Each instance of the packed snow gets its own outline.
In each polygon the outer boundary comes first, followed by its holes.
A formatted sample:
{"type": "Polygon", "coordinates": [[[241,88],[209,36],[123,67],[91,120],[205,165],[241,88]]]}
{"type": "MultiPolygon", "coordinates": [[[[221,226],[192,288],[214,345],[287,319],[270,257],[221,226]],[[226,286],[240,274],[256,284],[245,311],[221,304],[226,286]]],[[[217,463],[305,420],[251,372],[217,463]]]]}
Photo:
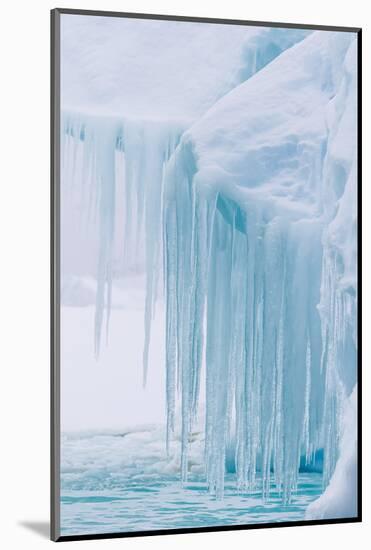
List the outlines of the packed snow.
{"type": "Polygon", "coordinates": [[[347,518],[355,517],[357,513],[357,435],[357,387],[355,387],[350,396],[346,401],[343,413],[342,431],[340,445],[340,455],[335,468],[334,473],[324,493],[308,507],[306,514],[306,519],[347,518]]]}

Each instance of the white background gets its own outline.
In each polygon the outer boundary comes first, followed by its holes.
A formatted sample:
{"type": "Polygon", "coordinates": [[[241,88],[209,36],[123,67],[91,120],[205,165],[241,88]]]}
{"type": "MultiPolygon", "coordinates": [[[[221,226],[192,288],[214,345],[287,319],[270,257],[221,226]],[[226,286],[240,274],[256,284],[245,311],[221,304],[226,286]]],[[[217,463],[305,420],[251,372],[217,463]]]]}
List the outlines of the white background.
{"type": "MultiPolygon", "coordinates": [[[[0,141],[0,365],[1,369],[0,394],[0,543],[3,548],[38,548],[54,544],[48,541],[49,493],[49,70],[49,10],[54,7],[63,7],[172,14],[363,27],[364,77],[364,126],[368,123],[370,111],[370,50],[368,3],[364,0],[335,1],[311,0],[302,3],[297,0],[217,1],[183,0],[164,1],[154,0],[81,0],[77,3],[45,0],[12,2],[8,0],[1,5],[0,54],[0,141]]],[[[69,547],[123,547],[133,549],[162,549],[212,546],[238,549],[247,547],[272,548],[367,548],[371,537],[370,518],[370,436],[371,432],[370,377],[368,369],[370,346],[367,311],[371,306],[369,289],[371,279],[368,236],[371,230],[368,208],[370,204],[369,169],[369,128],[364,128],[365,158],[363,178],[364,240],[364,377],[364,524],[326,526],[178,536],[69,543],[69,547]]]]}

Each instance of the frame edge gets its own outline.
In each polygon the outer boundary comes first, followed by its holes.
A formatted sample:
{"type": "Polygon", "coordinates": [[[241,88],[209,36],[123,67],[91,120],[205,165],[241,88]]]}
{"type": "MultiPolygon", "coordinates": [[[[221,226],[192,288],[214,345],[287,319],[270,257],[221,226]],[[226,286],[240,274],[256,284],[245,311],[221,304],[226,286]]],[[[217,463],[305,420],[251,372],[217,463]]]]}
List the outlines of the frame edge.
{"type": "Polygon", "coordinates": [[[357,304],[357,341],[358,345],[357,368],[357,514],[360,522],[362,522],[362,476],[363,468],[362,445],[362,27],[357,30],[357,281],[358,285],[357,304]]]}
{"type": "Polygon", "coordinates": [[[57,542],[60,537],[60,398],[59,343],[59,221],[59,126],[60,100],[60,10],[54,8],[51,12],[50,62],[51,67],[50,102],[51,117],[50,122],[50,161],[51,165],[50,184],[50,228],[51,232],[50,239],[51,271],[50,278],[51,308],[50,315],[51,347],[50,370],[51,380],[50,397],[51,415],[50,438],[50,473],[51,477],[50,490],[51,505],[50,510],[50,539],[57,542]]]}
{"type": "Polygon", "coordinates": [[[51,276],[50,280],[51,310],[51,425],[50,433],[51,449],[51,494],[50,537],[52,541],[57,542],[166,535],[245,530],[278,527],[309,526],[354,523],[362,523],[362,297],[362,27],[341,27],[310,24],[280,23],[229,19],[106,11],[84,10],[64,8],[55,8],[50,11],[51,17],[51,51],[50,140],[51,177],[50,183],[51,217],[50,252],[51,256],[51,276]],[[348,518],[283,522],[277,523],[251,524],[162,530],[103,533],[79,535],[60,535],[60,528],[60,262],[59,257],[60,247],[60,67],[60,22],[61,14],[160,20],[255,26],[266,26],[288,28],[297,28],[341,32],[354,32],[357,36],[357,158],[357,221],[358,229],[357,234],[358,258],[357,262],[358,296],[358,381],[357,433],[358,437],[357,448],[357,516],[348,518]]]}
{"type": "Polygon", "coordinates": [[[281,28],[287,28],[329,31],[346,32],[358,32],[362,29],[359,27],[335,26],[312,24],[303,24],[282,22],[257,21],[236,19],[230,18],[213,18],[193,16],[187,16],[167,14],[140,13],[134,12],[123,12],[99,10],[93,10],[69,8],[54,8],[59,14],[74,15],[96,16],[101,17],[115,17],[157,20],[186,22],[219,24],[257,26],[281,28]]]}

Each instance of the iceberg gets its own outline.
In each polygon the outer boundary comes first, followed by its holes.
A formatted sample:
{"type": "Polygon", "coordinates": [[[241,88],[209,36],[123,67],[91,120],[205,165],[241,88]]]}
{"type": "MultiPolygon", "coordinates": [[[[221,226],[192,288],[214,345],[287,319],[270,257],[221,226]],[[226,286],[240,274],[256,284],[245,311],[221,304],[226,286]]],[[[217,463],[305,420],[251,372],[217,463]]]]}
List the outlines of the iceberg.
{"type": "Polygon", "coordinates": [[[268,497],[272,482],[281,489],[283,500],[288,503],[296,487],[301,455],[310,463],[319,447],[324,449],[324,484],[328,484],[339,458],[339,441],[344,405],[356,381],[356,222],[355,181],[356,151],[356,39],[352,34],[317,31],[283,53],[221,99],[184,134],[166,169],[165,198],[168,418],[173,424],[176,378],[180,385],[183,425],[183,480],[187,476],[188,437],[197,408],[204,341],[206,350],[206,468],[209,488],[221,497],[223,490],[227,441],[235,437],[238,487],[255,489],[257,467],[262,471],[264,496],[268,497]]]}
{"type": "MultiPolygon", "coordinates": [[[[190,443],[205,400],[203,453],[197,454],[197,468],[205,472],[209,490],[219,498],[223,496],[226,465],[236,472],[236,491],[261,491],[263,499],[268,500],[273,486],[287,505],[296,489],[300,467],[314,468],[319,451],[323,456],[324,495],[308,509],[307,518],[338,517],[334,505],[342,486],[350,504],[346,515],[356,515],[354,429],[349,427],[349,410],[354,411],[357,348],[356,199],[357,184],[356,115],[356,35],[352,33],[253,28],[249,34],[241,28],[219,67],[211,64],[204,76],[205,62],[195,63],[194,71],[201,84],[195,95],[188,67],[181,74],[182,82],[169,76],[170,95],[155,95],[165,80],[164,68],[157,64],[149,76],[125,63],[119,36],[104,29],[100,41],[118,53],[107,67],[101,67],[112,93],[108,99],[96,81],[92,63],[85,63],[86,78],[92,85],[86,108],[70,108],[67,97],[62,116],[62,198],[77,192],[77,203],[84,206],[82,223],[91,228],[97,247],[94,344],[98,359],[104,330],[108,339],[114,274],[143,262],[146,280],[143,355],[143,384],[147,380],[152,323],[158,295],[164,296],[166,312],[166,447],[170,458],[175,432],[182,482],[186,481],[191,468],[190,443]],[[124,76],[133,77],[140,91],[132,114],[126,108],[132,95],[124,76]],[[122,208],[123,226],[118,231],[117,208],[122,208]],[[143,104],[143,90],[149,90],[150,102],[143,104]],[[92,105],[99,104],[99,114],[91,115],[92,105]],[[113,106],[112,113],[104,108],[105,103],[113,106]],[[155,109],[156,118],[146,111],[155,109]],[[352,441],[352,453],[346,442],[352,441]]],[[[91,303],[91,286],[71,278],[66,285],[66,302],[91,303]]],[[[200,45],[191,25],[177,47],[195,37],[194,52],[209,41],[211,52],[220,51],[210,28],[200,45]]],[[[100,49],[84,52],[83,59],[102,59],[100,49]]],[[[179,66],[165,43],[163,47],[171,67],[179,66]]],[[[149,31],[147,51],[154,45],[149,31]]],[[[150,30],[160,22],[148,22],[150,30]]]]}

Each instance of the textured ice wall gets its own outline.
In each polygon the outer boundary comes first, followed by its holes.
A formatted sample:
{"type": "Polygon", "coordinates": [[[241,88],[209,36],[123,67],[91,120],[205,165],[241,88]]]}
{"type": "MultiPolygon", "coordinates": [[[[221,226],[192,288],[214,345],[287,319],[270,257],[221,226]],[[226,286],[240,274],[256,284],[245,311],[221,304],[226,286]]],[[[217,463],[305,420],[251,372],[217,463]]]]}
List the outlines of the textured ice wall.
{"type": "Polygon", "coordinates": [[[326,489],[322,495],[308,507],[305,518],[310,520],[317,519],[357,517],[357,469],[358,465],[357,448],[357,387],[355,387],[350,396],[345,402],[340,441],[340,455],[335,467],[334,473],[326,489]]]}
{"type": "Polygon", "coordinates": [[[263,473],[263,495],[268,497],[271,479],[280,488],[286,503],[296,486],[301,454],[310,462],[317,448],[324,447],[324,484],[328,483],[337,462],[344,402],[355,382],[356,365],[355,260],[356,248],[355,222],[354,167],[356,163],[355,35],[317,32],[293,47],[215,104],[183,137],[168,166],[166,176],[166,232],[168,417],[171,430],[176,398],[176,379],[180,385],[183,427],[183,480],[187,474],[188,437],[197,408],[203,341],[206,349],[206,464],[209,487],[221,496],[223,492],[226,446],[235,438],[238,486],[254,489],[258,467],[263,473]]]}
{"type": "Polygon", "coordinates": [[[257,72],[264,67],[284,51],[301,41],[314,31],[301,29],[290,29],[289,33],[287,29],[277,28],[266,28],[262,27],[250,37],[250,35],[245,41],[242,48],[241,64],[236,74],[235,81],[235,86],[251,77],[257,72]]]}
{"type": "Polygon", "coordinates": [[[327,444],[330,448],[325,461],[324,481],[330,483],[321,498],[310,506],[307,513],[308,519],[316,519],[344,517],[355,517],[357,513],[357,329],[357,75],[357,58],[356,41],[354,40],[348,49],[344,62],[343,72],[338,91],[327,112],[330,127],[329,144],[324,166],[324,216],[328,223],[323,235],[324,246],[321,297],[319,308],[322,323],[323,351],[322,361],[326,363],[326,393],[324,426],[336,421],[339,426],[337,438],[331,442],[330,430],[326,429],[327,444]]]}

